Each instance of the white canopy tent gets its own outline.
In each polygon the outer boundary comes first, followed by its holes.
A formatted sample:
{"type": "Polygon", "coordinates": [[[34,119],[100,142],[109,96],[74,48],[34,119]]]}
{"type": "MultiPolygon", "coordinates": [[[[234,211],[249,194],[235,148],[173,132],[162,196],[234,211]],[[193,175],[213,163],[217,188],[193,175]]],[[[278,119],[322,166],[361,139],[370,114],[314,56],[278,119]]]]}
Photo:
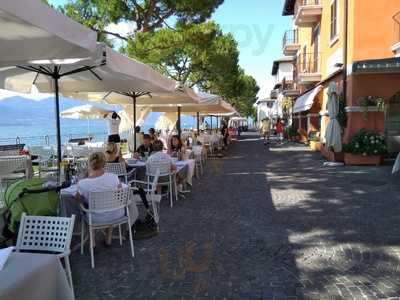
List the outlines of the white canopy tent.
{"type": "Polygon", "coordinates": [[[134,130],[134,128],[131,124],[135,124],[135,128],[137,126],[142,126],[144,123],[146,119],[151,112],[151,109],[148,107],[141,107],[139,108],[139,112],[140,113],[136,114],[136,119],[134,123],[133,116],[132,107],[127,107],[127,108],[123,110],[118,113],[121,118],[121,122],[120,127],[119,129],[121,133],[129,131],[134,130]]]}
{"type": "Polygon", "coordinates": [[[168,112],[169,113],[164,113],[160,116],[156,122],[155,127],[158,130],[167,130],[171,132],[173,130],[177,123],[178,119],[178,117],[176,113],[168,112]]]}
{"type": "Polygon", "coordinates": [[[309,110],[313,105],[316,97],[318,94],[323,88],[323,86],[319,85],[297,98],[293,108],[293,113],[298,113],[309,110]]]}
{"type": "Polygon", "coordinates": [[[331,82],[328,89],[328,93],[329,99],[328,98],[327,108],[330,120],[327,126],[325,137],[326,141],[325,148],[329,149],[333,148],[334,152],[341,152],[342,150],[341,128],[339,123],[337,119],[337,116],[339,112],[339,104],[338,102],[336,84],[333,82],[331,82]]]}

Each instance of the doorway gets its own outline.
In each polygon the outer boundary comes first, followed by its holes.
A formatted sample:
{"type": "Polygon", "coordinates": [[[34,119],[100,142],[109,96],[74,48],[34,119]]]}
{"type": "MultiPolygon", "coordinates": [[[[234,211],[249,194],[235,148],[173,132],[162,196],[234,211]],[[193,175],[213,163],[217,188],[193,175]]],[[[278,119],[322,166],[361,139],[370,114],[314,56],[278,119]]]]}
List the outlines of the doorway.
{"type": "Polygon", "coordinates": [[[389,155],[397,155],[400,151],[400,91],[390,99],[386,107],[385,114],[385,135],[387,140],[389,155]]]}

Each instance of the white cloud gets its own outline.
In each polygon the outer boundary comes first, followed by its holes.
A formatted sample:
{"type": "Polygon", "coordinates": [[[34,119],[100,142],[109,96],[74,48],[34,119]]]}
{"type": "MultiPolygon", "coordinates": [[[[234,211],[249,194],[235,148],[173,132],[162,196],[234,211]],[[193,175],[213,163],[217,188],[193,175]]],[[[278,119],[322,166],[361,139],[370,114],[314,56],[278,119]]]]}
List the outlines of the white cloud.
{"type": "MultiPolygon", "coordinates": [[[[135,27],[134,23],[130,22],[121,22],[117,24],[111,24],[106,27],[106,30],[112,32],[112,33],[116,33],[120,35],[125,37],[132,34],[135,27]]],[[[112,36],[109,37],[112,38],[112,36]]]]}

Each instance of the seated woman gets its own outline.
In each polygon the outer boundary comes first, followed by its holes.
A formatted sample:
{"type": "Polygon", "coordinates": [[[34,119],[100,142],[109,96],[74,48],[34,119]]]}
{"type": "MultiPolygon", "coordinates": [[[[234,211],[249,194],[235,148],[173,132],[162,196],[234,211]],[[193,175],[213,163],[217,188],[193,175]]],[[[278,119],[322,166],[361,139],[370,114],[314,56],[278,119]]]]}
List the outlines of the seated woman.
{"type": "Polygon", "coordinates": [[[112,142],[108,142],[105,149],[105,158],[107,163],[118,163],[125,162],[124,158],[122,156],[119,148],[117,144],[112,142]]]}
{"type": "Polygon", "coordinates": [[[181,140],[178,135],[174,135],[170,140],[168,147],[168,154],[172,156],[173,157],[178,157],[178,153],[184,153],[186,149],[183,144],[181,140]]]}
{"type": "MultiPolygon", "coordinates": [[[[75,196],[77,201],[87,207],[88,205],[89,196],[90,192],[106,192],[115,190],[122,187],[119,179],[117,175],[105,172],[104,167],[106,162],[105,155],[100,152],[90,154],[89,159],[89,177],[78,182],[78,190],[75,196]]],[[[102,213],[92,213],[92,219],[93,223],[105,223],[114,221],[124,216],[126,210],[120,209],[115,211],[102,213]]],[[[111,245],[112,231],[112,227],[107,228],[107,233],[105,243],[107,246],[111,245]]]]}

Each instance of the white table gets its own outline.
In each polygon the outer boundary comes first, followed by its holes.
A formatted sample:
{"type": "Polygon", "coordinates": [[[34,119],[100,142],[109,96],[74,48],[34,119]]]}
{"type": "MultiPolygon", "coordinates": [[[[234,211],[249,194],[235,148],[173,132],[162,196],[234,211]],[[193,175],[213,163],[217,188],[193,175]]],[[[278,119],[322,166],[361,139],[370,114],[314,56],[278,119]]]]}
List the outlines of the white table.
{"type": "Polygon", "coordinates": [[[74,300],[72,292],[68,283],[66,274],[59,260],[56,255],[46,254],[16,253],[12,253],[6,263],[3,270],[0,271],[0,299],[5,300],[59,300],[74,300]]]}

